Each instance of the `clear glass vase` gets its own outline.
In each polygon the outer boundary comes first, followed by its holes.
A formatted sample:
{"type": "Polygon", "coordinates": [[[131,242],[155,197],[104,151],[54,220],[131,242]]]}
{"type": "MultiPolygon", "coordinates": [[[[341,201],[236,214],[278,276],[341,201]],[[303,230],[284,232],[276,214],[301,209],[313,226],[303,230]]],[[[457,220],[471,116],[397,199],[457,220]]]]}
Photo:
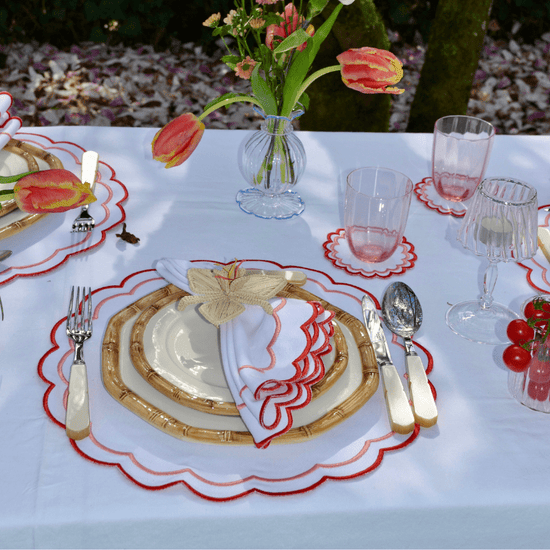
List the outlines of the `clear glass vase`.
{"type": "Polygon", "coordinates": [[[305,205],[299,194],[293,189],[303,174],[306,164],[306,153],[300,140],[293,131],[292,121],[303,112],[299,110],[289,118],[262,114],[264,118],[260,130],[254,133],[241,147],[239,167],[244,178],[252,186],[237,193],[236,201],[244,212],[266,219],[287,219],[300,214],[304,211],[305,205]]]}

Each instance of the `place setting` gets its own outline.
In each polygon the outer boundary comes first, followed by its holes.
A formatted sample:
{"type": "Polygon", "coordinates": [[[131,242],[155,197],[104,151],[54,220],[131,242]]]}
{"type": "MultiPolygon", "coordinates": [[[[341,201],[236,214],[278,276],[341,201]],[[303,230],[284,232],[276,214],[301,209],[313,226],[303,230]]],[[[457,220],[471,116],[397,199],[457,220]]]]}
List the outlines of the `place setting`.
{"type": "Polygon", "coordinates": [[[336,282],[320,271],[301,266],[283,266],[271,261],[248,260],[228,262],[178,260],[163,258],[151,269],[131,274],[118,285],[81,292],[71,299],[70,312],[51,329],[52,348],[40,359],[38,373],[48,385],[43,403],[48,417],[65,430],[74,449],[89,461],[116,466],[130,479],[147,490],[183,485],[208,500],[231,500],[256,491],[273,496],[307,491],[328,480],[356,478],[379,467],[386,452],[409,446],[422,430],[437,425],[436,390],[427,378],[434,365],[428,349],[412,339],[422,322],[422,309],[413,291],[401,282],[389,287],[382,301],[355,286],[336,282]],[[67,336],[69,327],[82,329],[87,360],[67,336]]]}
{"type": "MultiPolygon", "coordinates": [[[[63,264],[71,257],[93,249],[105,241],[107,232],[124,221],[125,215],[123,204],[128,196],[127,188],[116,177],[115,170],[99,159],[99,155],[69,141],[57,142],[45,136],[18,129],[0,149],[0,196],[1,202],[0,220],[0,286],[17,278],[44,274],[63,264]]],[[[4,91],[0,96],[0,107],[7,96],[4,91]]]]}

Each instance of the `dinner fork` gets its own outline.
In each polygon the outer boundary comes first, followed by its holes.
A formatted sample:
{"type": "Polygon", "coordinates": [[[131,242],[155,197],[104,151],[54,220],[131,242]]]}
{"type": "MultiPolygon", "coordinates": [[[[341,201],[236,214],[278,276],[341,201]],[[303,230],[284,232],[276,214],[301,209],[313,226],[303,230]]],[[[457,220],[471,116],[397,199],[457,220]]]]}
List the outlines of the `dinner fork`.
{"type": "Polygon", "coordinates": [[[81,289],[77,287],[75,296],[75,287],[72,288],[66,327],[67,334],[74,342],[74,355],[70,373],[66,417],[66,433],[72,440],[79,440],[88,436],[90,420],[89,413],[87,373],[83,355],[83,343],[92,336],[92,299],[91,288],[88,288],[88,294],[86,298],[85,287],[82,287],[82,301],[80,302],[81,289]]]}
{"type": "MultiPolygon", "coordinates": [[[[90,185],[92,193],[95,189],[98,161],[99,157],[98,153],[91,151],[87,151],[82,154],[81,169],[81,181],[91,184],[90,185]]],[[[85,232],[92,231],[95,226],[95,220],[88,212],[88,205],[84,205],[81,209],[79,216],[74,221],[72,225],[72,232],[85,232]]]]}

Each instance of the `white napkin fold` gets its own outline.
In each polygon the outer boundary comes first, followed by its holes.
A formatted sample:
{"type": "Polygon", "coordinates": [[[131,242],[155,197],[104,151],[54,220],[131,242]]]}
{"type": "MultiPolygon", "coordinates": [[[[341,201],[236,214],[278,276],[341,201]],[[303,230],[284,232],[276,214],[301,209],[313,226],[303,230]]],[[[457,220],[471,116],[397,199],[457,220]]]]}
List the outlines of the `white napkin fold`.
{"type": "MultiPolygon", "coordinates": [[[[265,448],[275,438],[289,431],[293,426],[292,411],[306,406],[311,400],[311,386],[322,379],[325,373],[322,357],[333,349],[330,342],[334,329],[332,323],[334,313],[323,309],[319,302],[308,302],[296,299],[275,297],[269,300],[274,310],[273,315],[267,315],[261,306],[245,305],[245,311],[237,317],[220,326],[220,344],[224,374],[236,405],[258,448],[265,448]]],[[[187,271],[192,265],[189,261],[163,258],[156,263],[156,270],[167,281],[190,293],[187,271]]]]}
{"type": "Polygon", "coordinates": [[[13,98],[9,92],[3,91],[0,94],[0,150],[3,148],[22,126],[22,121],[19,117],[11,116],[9,110],[13,102],[13,98]]]}

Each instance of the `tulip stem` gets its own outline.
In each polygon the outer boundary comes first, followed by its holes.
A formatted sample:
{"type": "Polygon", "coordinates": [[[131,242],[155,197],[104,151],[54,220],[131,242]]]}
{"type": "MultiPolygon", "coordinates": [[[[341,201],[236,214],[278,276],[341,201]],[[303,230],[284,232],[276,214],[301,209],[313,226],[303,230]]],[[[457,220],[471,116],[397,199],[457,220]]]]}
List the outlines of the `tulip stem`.
{"type": "Polygon", "coordinates": [[[262,103],[253,96],[243,95],[229,98],[217,103],[202,113],[198,118],[199,122],[200,121],[207,116],[212,112],[224,106],[237,102],[249,102],[259,106],[263,109],[262,103]]]}
{"type": "Polygon", "coordinates": [[[7,184],[16,183],[17,181],[25,176],[35,173],[37,171],[32,171],[28,172],[15,175],[9,176],[0,176],[0,184],[7,184]]]}
{"type": "Polygon", "coordinates": [[[341,69],[341,65],[333,65],[335,66],[330,66],[319,70],[309,76],[303,83],[299,89],[297,93],[297,101],[298,103],[302,95],[309,86],[317,79],[326,74],[333,72],[340,71],[341,69]]]}
{"type": "Polygon", "coordinates": [[[4,190],[0,191],[0,202],[2,202],[13,199],[15,196],[14,190],[12,189],[7,189],[9,190],[4,190]]]}

